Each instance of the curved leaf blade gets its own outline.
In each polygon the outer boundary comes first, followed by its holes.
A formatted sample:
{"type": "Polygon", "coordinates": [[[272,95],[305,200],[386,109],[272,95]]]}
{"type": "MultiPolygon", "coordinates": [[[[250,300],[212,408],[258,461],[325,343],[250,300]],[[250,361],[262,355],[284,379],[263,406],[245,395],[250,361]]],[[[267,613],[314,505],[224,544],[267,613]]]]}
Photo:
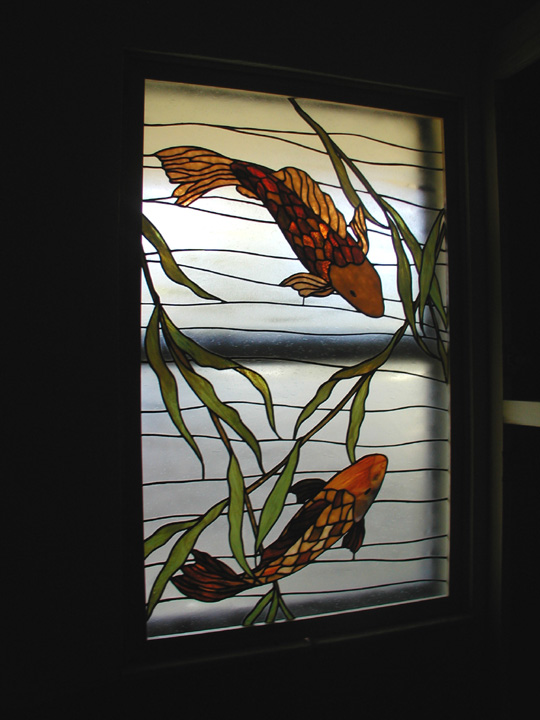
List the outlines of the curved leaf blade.
{"type": "Polygon", "coordinates": [[[255,606],[245,618],[242,624],[247,627],[252,625],[262,612],[268,604],[272,598],[272,590],[266,594],[266,595],[259,599],[259,600],[255,606]]]}
{"type": "Polygon", "coordinates": [[[184,422],[179,403],[177,384],[173,374],[169,369],[161,353],[159,338],[159,311],[155,308],[148,324],[145,339],[145,347],[148,361],[157,377],[163,401],[170,417],[176,427],[198,457],[199,461],[203,464],[203,457],[196,442],[184,422]]]}
{"type": "Polygon", "coordinates": [[[394,223],[390,223],[393,244],[397,260],[397,283],[399,295],[404,309],[405,316],[412,330],[415,331],[415,324],[414,309],[412,295],[412,276],[409,261],[402,245],[401,238],[394,223]]]}
{"type": "Polygon", "coordinates": [[[256,456],[260,466],[262,465],[262,454],[257,440],[253,433],[245,424],[236,410],[219,399],[211,382],[193,370],[186,361],[183,353],[170,335],[170,329],[164,318],[164,327],[167,343],[177,367],[192,390],[204,404],[208,410],[213,412],[236,432],[248,445],[256,456]]]}
{"type": "Polygon", "coordinates": [[[286,619],[290,621],[295,619],[295,617],[293,613],[289,610],[285,603],[283,599],[280,594],[279,601],[279,603],[282,611],[286,619]]]}
{"type": "Polygon", "coordinates": [[[431,293],[431,288],[435,274],[436,264],[442,241],[442,235],[441,228],[445,212],[441,210],[438,215],[431,229],[422,253],[422,258],[419,276],[419,317],[422,322],[427,301],[431,293]]]}
{"type": "Polygon", "coordinates": [[[368,374],[365,378],[355,396],[351,406],[349,423],[346,442],[347,453],[351,464],[356,461],[355,450],[359,438],[360,428],[365,416],[365,404],[369,391],[369,385],[373,374],[368,374]]]}
{"type": "Polygon", "coordinates": [[[289,491],[294,473],[298,464],[301,442],[297,440],[288,457],[287,461],[283,470],[266,500],[262,510],[259,525],[259,529],[256,542],[256,549],[258,550],[267,535],[281,514],[286,497],[289,491]]]}
{"type": "Polygon", "coordinates": [[[211,382],[188,368],[178,365],[179,369],[191,388],[208,409],[212,411],[241,437],[251,449],[257,458],[259,465],[262,465],[262,454],[258,441],[253,433],[242,420],[238,412],[233,408],[222,402],[217,395],[211,382]]]}
{"type": "Polygon", "coordinates": [[[402,327],[398,329],[385,349],[376,355],[351,367],[345,368],[335,373],[326,381],[321,385],[312,399],[305,407],[298,418],[295,429],[295,435],[301,424],[307,420],[315,411],[329,396],[334,388],[341,380],[354,378],[364,374],[372,373],[384,364],[403,335],[408,325],[406,322],[402,327]]]}
{"type": "Polygon", "coordinates": [[[245,572],[252,576],[252,571],[247,562],[245,557],[242,533],[245,496],[245,492],[244,479],[237,459],[235,455],[231,453],[227,474],[227,478],[229,487],[229,506],[228,510],[229,532],[229,544],[234,557],[245,572]]]}
{"type": "Polygon", "coordinates": [[[189,520],[170,523],[162,526],[144,541],[144,557],[146,558],[152,553],[164,545],[176,534],[192,527],[197,523],[197,520],[189,520]]]}
{"type": "Polygon", "coordinates": [[[279,594],[274,587],[272,594],[272,600],[265,623],[269,624],[273,623],[276,617],[278,609],[280,605],[279,600],[279,594]]]}
{"type": "Polygon", "coordinates": [[[181,538],[176,542],[155,581],[150,594],[147,611],[147,617],[150,617],[154,610],[162,595],[166,585],[174,573],[178,571],[184,563],[192,549],[196,541],[205,528],[215,521],[223,511],[227,504],[228,500],[223,500],[210,508],[197,522],[193,527],[183,534],[181,538]]]}
{"type": "Polygon", "coordinates": [[[331,378],[323,383],[318,389],[315,395],[302,410],[295,424],[294,435],[296,436],[301,426],[318,408],[322,403],[326,401],[339,381],[334,374],[331,378]]]}
{"type": "Polygon", "coordinates": [[[257,372],[245,367],[233,360],[209,351],[187,336],[178,329],[163,309],[161,315],[171,340],[176,346],[192,358],[194,362],[203,367],[208,367],[219,370],[233,370],[245,376],[260,394],[263,398],[268,419],[272,429],[276,431],[272,397],[266,380],[257,372]]]}
{"type": "MultiPolygon", "coordinates": [[[[385,200],[381,199],[382,206],[395,222],[398,229],[413,257],[417,271],[420,272],[422,263],[422,248],[399,213],[385,200]]],[[[444,322],[447,327],[447,320],[438,279],[434,274],[430,290],[430,295],[444,322]]]]}
{"type": "Polygon", "coordinates": [[[220,300],[219,298],[209,293],[203,289],[193,281],[189,279],[177,264],[166,242],[155,226],[151,223],[145,215],[142,215],[142,233],[147,240],[154,246],[158,253],[162,267],[166,275],[174,282],[189,288],[193,292],[201,298],[212,300],[220,300]]]}
{"type": "Polygon", "coordinates": [[[233,369],[246,377],[259,392],[263,398],[267,417],[271,427],[277,434],[272,396],[268,385],[265,379],[260,374],[255,371],[240,365],[239,365],[233,369]]]}

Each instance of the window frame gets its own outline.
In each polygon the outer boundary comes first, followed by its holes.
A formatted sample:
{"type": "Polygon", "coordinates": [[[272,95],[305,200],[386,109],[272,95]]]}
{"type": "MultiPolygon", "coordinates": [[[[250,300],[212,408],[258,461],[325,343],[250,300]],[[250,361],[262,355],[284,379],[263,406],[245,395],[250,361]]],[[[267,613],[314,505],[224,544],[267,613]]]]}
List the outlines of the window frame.
{"type": "Polygon", "coordinates": [[[485,541],[488,516],[486,504],[478,500],[488,489],[488,468],[480,461],[486,446],[473,442],[476,411],[472,387],[488,382],[482,373],[486,358],[480,342],[473,336],[469,306],[476,300],[472,278],[472,255],[469,241],[465,107],[460,97],[412,89],[384,86],[352,79],[293,70],[208,59],[131,52],[126,55],[123,166],[123,184],[120,201],[120,314],[125,321],[119,330],[120,358],[125,364],[120,370],[121,418],[124,513],[123,524],[123,610],[126,659],[149,664],[166,661],[177,663],[192,662],[218,656],[234,656],[294,648],[394,632],[400,629],[478,621],[479,609],[485,606],[488,578],[483,569],[489,551],[485,541]],[[147,640],[145,631],[142,521],[139,364],[140,344],[140,203],[144,94],[144,82],[146,78],[299,96],[440,117],[444,119],[449,247],[449,295],[451,299],[451,432],[450,595],[399,605],[354,611],[341,615],[297,619],[289,623],[147,640]]]}

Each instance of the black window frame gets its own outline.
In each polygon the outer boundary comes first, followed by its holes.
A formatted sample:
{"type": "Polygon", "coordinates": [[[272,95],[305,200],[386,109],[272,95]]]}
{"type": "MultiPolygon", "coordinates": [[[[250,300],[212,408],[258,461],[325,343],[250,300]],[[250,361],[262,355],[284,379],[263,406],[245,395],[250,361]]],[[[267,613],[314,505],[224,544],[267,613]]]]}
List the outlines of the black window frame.
{"type": "Polygon", "coordinates": [[[474,432],[480,421],[478,406],[486,392],[486,347],[472,326],[471,304],[484,306],[490,300],[472,280],[482,259],[471,233],[467,154],[467,106],[462,98],[448,94],[369,83],[354,79],[244,63],[130,51],[125,58],[125,94],[123,140],[123,184],[120,207],[120,289],[122,326],[119,330],[120,354],[125,363],[121,389],[123,451],[123,501],[124,637],[127,663],[191,663],[217,657],[228,657],[335,643],[339,638],[348,640],[391,634],[403,629],[465,625],[470,628],[482,623],[489,586],[488,571],[490,548],[486,541],[490,510],[483,500],[489,490],[489,466],[481,460],[488,455],[486,434],[474,432]],[[140,212],[144,85],[146,78],[313,98],[441,117],[444,121],[445,135],[451,343],[451,451],[450,596],[317,618],[196,635],[147,640],[145,632],[142,521],[139,370],[140,340],[140,212]]]}

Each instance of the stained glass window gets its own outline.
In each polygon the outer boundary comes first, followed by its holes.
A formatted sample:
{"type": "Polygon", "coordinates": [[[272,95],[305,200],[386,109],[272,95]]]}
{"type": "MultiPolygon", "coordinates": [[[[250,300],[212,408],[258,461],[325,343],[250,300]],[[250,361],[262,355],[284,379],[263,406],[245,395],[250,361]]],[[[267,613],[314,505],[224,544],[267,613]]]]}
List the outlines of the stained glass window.
{"type": "Polygon", "coordinates": [[[315,100],[158,81],[146,81],[144,138],[141,411],[148,637],[153,638],[307,618],[442,597],[449,593],[450,450],[447,267],[443,122],[438,118],[315,100]]]}

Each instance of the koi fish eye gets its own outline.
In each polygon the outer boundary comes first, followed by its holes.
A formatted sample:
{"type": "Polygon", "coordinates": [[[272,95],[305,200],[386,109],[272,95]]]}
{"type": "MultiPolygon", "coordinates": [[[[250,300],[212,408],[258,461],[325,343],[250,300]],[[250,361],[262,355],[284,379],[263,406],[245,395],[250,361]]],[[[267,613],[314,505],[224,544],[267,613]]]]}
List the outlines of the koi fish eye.
{"type": "Polygon", "coordinates": [[[355,291],[354,290],[350,290],[350,295],[354,297],[358,296],[357,295],[355,291]]]}

